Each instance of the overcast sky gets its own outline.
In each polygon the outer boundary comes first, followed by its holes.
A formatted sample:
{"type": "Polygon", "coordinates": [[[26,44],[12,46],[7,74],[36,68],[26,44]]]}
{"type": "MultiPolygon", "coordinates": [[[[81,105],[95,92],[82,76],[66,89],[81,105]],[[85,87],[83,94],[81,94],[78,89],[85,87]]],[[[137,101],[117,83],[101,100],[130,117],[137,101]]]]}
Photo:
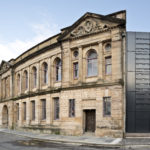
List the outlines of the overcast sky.
{"type": "Polygon", "coordinates": [[[141,31],[150,32],[150,0],[0,0],[0,61],[5,60],[7,61],[12,58],[15,58],[25,51],[42,41],[51,36],[60,32],[60,29],[70,25],[74,23],[78,19],[86,12],[91,12],[105,15],[117,11],[123,10],[127,10],[127,31],[141,31]]]}

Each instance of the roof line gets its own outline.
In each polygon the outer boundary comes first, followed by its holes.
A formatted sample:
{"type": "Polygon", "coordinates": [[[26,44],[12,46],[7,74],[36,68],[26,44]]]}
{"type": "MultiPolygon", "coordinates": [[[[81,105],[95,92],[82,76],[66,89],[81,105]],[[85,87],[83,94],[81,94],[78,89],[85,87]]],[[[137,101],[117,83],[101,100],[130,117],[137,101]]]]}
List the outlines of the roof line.
{"type": "Polygon", "coordinates": [[[59,33],[55,35],[50,37],[45,40],[44,40],[41,42],[30,48],[24,52],[14,59],[15,60],[19,58],[20,57],[34,48],[47,41],[61,34],[62,33],[59,33]]]}
{"type": "Polygon", "coordinates": [[[120,10],[122,11],[113,12],[115,13],[108,14],[105,16],[111,16],[121,13],[126,12],[126,10],[120,10]]]}

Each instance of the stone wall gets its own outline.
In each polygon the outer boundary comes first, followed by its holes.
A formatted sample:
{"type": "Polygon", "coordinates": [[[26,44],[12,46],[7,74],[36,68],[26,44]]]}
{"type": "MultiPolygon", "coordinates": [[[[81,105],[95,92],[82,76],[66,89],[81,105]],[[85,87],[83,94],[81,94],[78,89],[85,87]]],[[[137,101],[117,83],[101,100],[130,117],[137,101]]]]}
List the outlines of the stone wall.
{"type": "MultiPolygon", "coordinates": [[[[96,125],[95,136],[105,136],[122,137],[124,130],[124,53],[125,41],[124,43],[122,35],[125,31],[125,20],[112,18],[107,16],[105,19],[95,14],[89,14],[87,13],[78,21],[69,28],[62,30],[62,32],[59,36],[55,36],[44,42],[23,54],[19,57],[11,62],[10,60],[9,65],[4,62],[1,64],[0,75],[0,89],[1,97],[0,110],[1,114],[5,105],[8,109],[8,127],[35,131],[40,131],[58,134],[75,135],[82,135],[85,131],[85,110],[96,110],[96,125]],[[94,76],[87,76],[88,63],[87,56],[92,49],[97,53],[97,74],[94,76]],[[111,116],[103,116],[103,97],[111,97],[111,116]],[[60,101],[60,119],[54,121],[54,98],[58,97],[60,101]],[[69,110],[69,99],[75,99],[75,117],[70,118],[68,115],[69,110]],[[61,81],[56,81],[56,60],[61,58],[61,81]],[[46,120],[41,120],[42,108],[41,100],[46,99],[46,120]],[[111,57],[111,73],[106,75],[106,57],[111,57]],[[74,74],[73,63],[77,62],[79,66],[78,70],[79,74],[77,78],[74,78],[74,74]],[[35,88],[33,85],[33,79],[34,75],[33,71],[33,67],[36,67],[37,71],[37,83],[35,88]],[[32,112],[31,101],[35,100],[35,120],[31,119],[32,112]],[[47,72],[47,83],[43,83],[45,70],[43,68],[44,63],[48,65],[47,72]],[[26,120],[24,120],[24,105],[26,102],[26,120]],[[106,51],[106,44],[110,44],[110,50],[106,51]],[[24,72],[27,71],[28,75],[27,82],[24,72]],[[78,55],[75,59],[74,54],[76,50],[78,55]],[[18,84],[18,74],[21,77],[18,84]],[[17,107],[19,104],[19,113],[17,107]],[[27,83],[29,87],[25,87],[27,83]]],[[[0,125],[3,126],[2,115],[0,115],[0,125]]]]}

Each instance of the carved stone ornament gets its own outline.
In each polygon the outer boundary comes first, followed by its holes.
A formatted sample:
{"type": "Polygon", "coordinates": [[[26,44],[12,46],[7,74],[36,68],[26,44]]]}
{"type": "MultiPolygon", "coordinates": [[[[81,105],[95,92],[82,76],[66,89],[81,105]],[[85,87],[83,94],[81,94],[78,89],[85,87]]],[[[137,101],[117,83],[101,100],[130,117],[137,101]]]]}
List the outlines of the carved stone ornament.
{"type": "Polygon", "coordinates": [[[109,28],[108,25],[104,24],[103,25],[100,21],[92,19],[89,19],[85,21],[79,26],[74,30],[72,31],[70,35],[72,36],[70,37],[77,37],[88,34],[93,33],[104,30],[109,28]]]}
{"type": "Polygon", "coordinates": [[[1,73],[9,69],[10,67],[10,65],[9,64],[5,62],[6,63],[3,63],[0,67],[0,73],[1,73]]]}
{"type": "Polygon", "coordinates": [[[83,27],[85,27],[85,31],[88,32],[90,32],[92,30],[93,24],[92,22],[88,20],[88,21],[85,22],[85,26],[83,27]]]}

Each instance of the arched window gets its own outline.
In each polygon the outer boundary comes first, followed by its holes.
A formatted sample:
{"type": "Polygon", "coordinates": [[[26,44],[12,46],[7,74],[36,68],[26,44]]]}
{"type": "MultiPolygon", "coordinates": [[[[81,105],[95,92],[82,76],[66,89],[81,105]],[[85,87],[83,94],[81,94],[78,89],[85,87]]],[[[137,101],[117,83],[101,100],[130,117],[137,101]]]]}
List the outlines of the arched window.
{"type": "Polygon", "coordinates": [[[44,84],[48,84],[48,67],[47,63],[44,62],[43,65],[43,82],[44,84]]]}
{"type": "Polygon", "coordinates": [[[33,82],[33,86],[34,88],[37,87],[37,69],[38,68],[34,67],[32,69],[33,82]]]}
{"type": "Polygon", "coordinates": [[[58,58],[56,58],[56,63],[55,61],[56,65],[55,67],[56,71],[56,81],[61,81],[61,60],[58,58]]]}
{"type": "Polygon", "coordinates": [[[96,70],[98,70],[97,63],[97,54],[95,50],[90,50],[87,57],[87,75],[90,76],[96,76],[98,71],[96,70]]]}
{"type": "Polygon", "coordinates": [[[24,80],[25,82],[24,81],[25,85],[25,89],[28,89],[28,73],[25,69],[24,74],[24,80]]]}
{"type": "Polygon", "coordinates": [[[18,74],[17,77],[17,85],[18,93],[22,92],[21,91],[21,81],[20,74],[18,74]]]}

